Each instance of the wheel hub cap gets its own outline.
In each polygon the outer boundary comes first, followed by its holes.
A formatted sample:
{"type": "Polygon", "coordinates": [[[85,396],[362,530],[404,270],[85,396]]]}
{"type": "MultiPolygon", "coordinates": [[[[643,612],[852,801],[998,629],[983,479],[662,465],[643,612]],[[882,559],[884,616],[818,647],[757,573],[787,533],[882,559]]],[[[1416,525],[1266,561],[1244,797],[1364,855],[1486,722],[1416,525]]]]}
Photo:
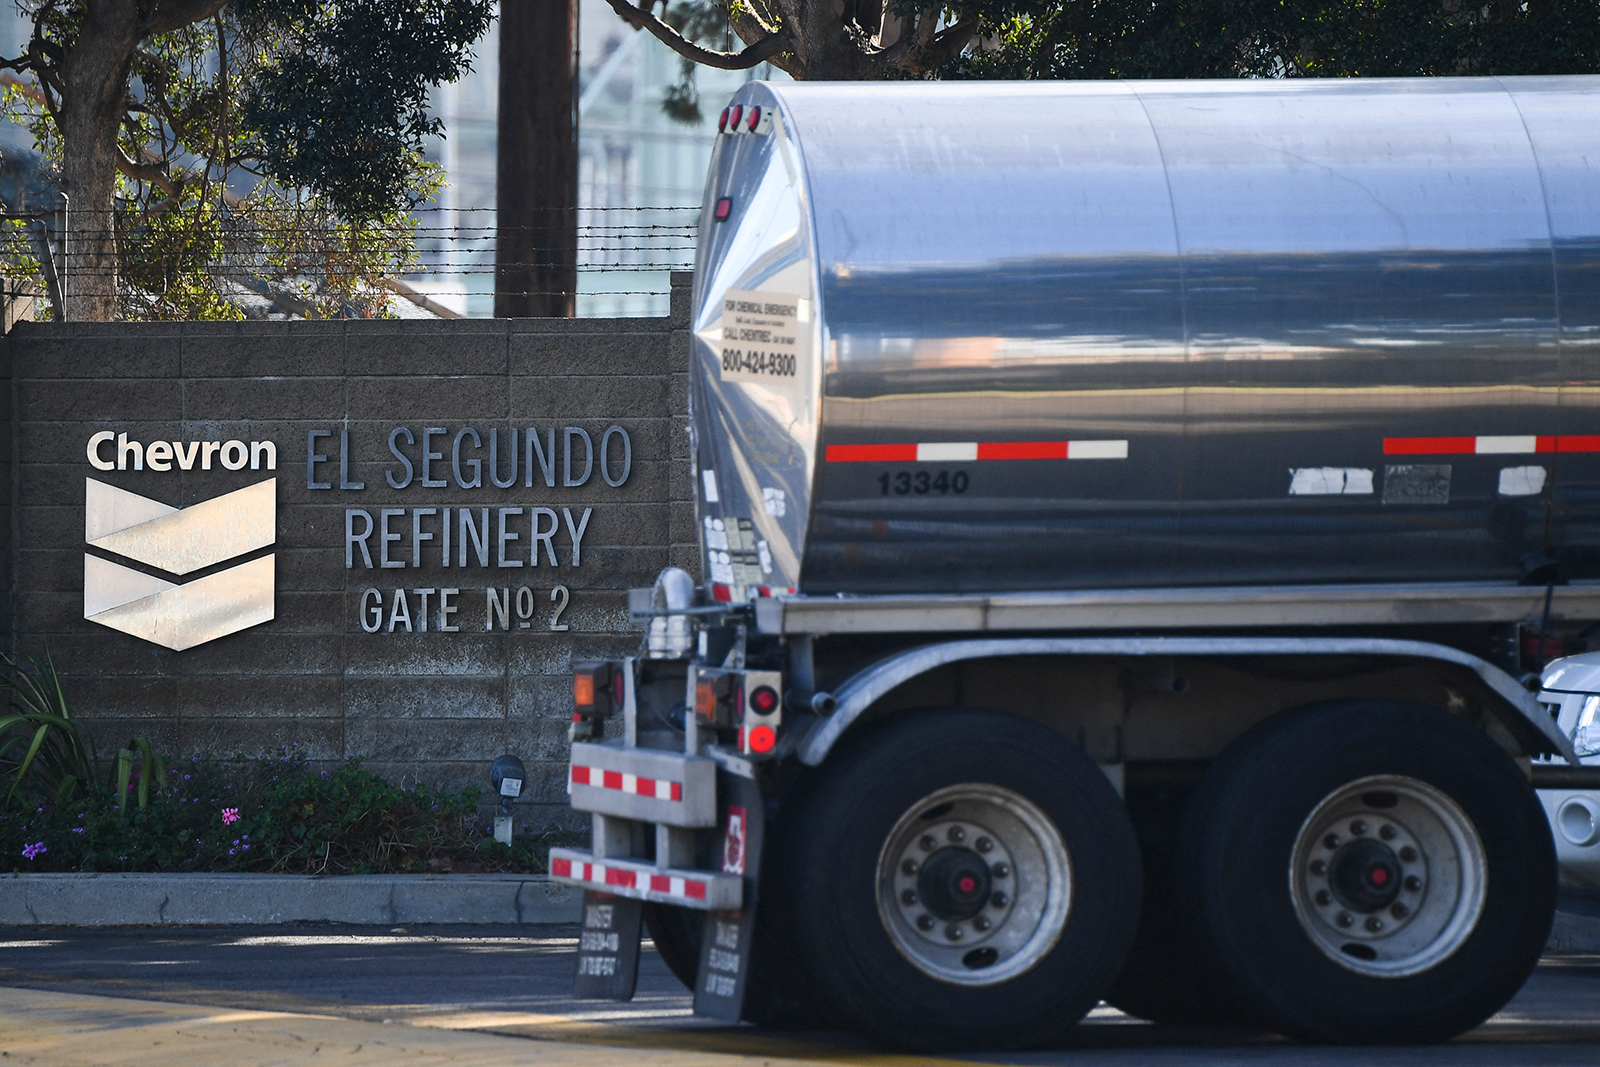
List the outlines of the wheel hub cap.
{"type": "Polygon", "coordinates": [[[1346,908],[1363,913],[1372,913],[1389,907],[1399,895],[1402,883],[1399,859],[1387,845],[1369,838],[1360,838],[1341,846],[1330,863],[1330,888],[1333,894],[1346,908]]]}
{"type": "Polygon", "coordinates": [[[977,915],[988,903],[992,878],[989,868],[974,850],[947,846],[931,854],[922,864],[917,883],[919,893],[928,911],[937,919],[944,921],[964,921],[977,915]]]}

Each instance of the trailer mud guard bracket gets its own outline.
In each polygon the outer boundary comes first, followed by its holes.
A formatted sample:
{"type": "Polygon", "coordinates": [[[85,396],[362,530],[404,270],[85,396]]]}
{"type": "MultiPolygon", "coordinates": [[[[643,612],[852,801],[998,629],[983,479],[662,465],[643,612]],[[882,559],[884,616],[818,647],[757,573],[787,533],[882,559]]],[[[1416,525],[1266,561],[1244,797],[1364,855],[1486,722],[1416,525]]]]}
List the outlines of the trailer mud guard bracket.
{"type": "Polygon", "coordinates": [[[1508,673],[1476,656],[1436,643],[1397,639],[1369,638],[1263,637],[1174,637],[993,638],[953,641],[920,647],[895,655],[861,672],[836,689],[837,709],[808,736],[797,753],[804,764],[820,765],[844,731],[874,703],[901,684],[939,666],[963,660],[1028,655],[1129,656],[1330,655],[1376,655],[1437,660],[1469,668],[1548,743],[1546,751],[1563,756],[1572,766],[1579,763],[1572,745],[1537,700],[1508,673]]]}

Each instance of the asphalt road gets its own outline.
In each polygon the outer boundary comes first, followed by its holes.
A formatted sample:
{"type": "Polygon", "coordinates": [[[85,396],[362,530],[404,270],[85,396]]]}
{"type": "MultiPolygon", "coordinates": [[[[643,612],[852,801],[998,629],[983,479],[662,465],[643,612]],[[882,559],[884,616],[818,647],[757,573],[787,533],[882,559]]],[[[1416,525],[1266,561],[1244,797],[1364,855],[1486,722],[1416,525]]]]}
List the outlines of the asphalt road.
{"type": "MultiPolygon", "coordinates": [[[[588,1063],[628,1061],[634,1063],[787,1062],[906,1064],[934,1061],[884,1052],[846,1034],[781,1034],[712,1024],[691,1015],[689,995],[646,945],[636,999],[627,1004],[572,1000],[569,996],[573,927],[400,928],[276,927],[96,931],[0,927],[0,1050],[8,1064],[140,1063],[132,1049],[148,1044],[163,1063],[329,1063],[337,1047],[348,1062],[384,1062],[398,1057],[397,1035],[404,1036],[408,1063],[588,1063]]],[[[1268,1034],[1234,1031],[1186,1031],[1153,1027],[1102,1006],[1059,1049],[948,1058],[944,1061],[1042,1065],[1205,1065],[1261,1062],[1298,1065],[1591,1064],[1600,1062],[1600,956],[1549,957],[1517,998],[1483,1027],[1445,1046],[1378,1049],[1301,1046],[1268,1034]]]]}

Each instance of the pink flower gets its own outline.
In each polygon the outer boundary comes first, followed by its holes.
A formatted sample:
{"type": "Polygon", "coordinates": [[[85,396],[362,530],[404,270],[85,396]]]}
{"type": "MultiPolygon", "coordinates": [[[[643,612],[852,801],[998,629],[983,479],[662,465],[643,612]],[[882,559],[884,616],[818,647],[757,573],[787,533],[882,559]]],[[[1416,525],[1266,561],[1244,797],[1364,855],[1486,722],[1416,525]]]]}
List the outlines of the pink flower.
{"type": "Polygon", "coordinates": [[[238,821],[240,817],[238,808],[224,808],[222,811],[222,819],[225,825],[238,821]]]}

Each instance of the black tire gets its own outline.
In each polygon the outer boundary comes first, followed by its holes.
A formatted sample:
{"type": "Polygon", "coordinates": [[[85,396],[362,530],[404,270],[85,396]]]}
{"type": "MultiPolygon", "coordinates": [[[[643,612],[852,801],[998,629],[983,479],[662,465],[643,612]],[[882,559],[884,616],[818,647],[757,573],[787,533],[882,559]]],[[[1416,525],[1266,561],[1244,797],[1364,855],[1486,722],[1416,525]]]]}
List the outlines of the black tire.
{"type": "Polygon", "coordinates": [[[1200,775],[1177,780],[1139,782],[1131,773],[1125,787],[1125,801],[1139,842],[1144,878],[1143,904],[1137,933],[1125,965],[1103,999],[1121,1011],[1158,1024],[1190,1028],[1250,1026],[1249,1015],[1240,1005],[1230,1002],[1206,976],[1208,969],[1199,957],[1202,948],[1193,937],[1181,900],[1185,893],[1176,870],[1179,837],[1183,816],[1200,775]]]}
{"type": "MultiPolygon", "coordinates": [[[[864,1034],[894,1045],[923,1050],[1027,1047],[1058,1038],[1093,1006],[1118,972],[1134,933],[1139,908],[1140,876],[1137,846],[1121,802],[1104,775],[1083,753],[1055,733],[1033,722],[1003,713],[944,709],[907,715],[866,733],[831,761],[796,808],[788,833],[794,872],[787,897],[796,950],[835,1015],[864,1034]],[[996,975],[1029,964],[1028,969],[987,985],[955,984],[914,963],[879,909],[879,857],[909,825],[911,847],[934,848],[917,819],[940,819],[948,804],[918,811],[925,800],[942,791],[967,787],[994,796],[1022,798],[1045,835],[1007,831],[992,856],[1016,845],[1018,858],[1040,841],[1041,855],[1068,856],[1070,896],[1063,919],[1052,920],[1050,906],[1042,906],[1037,920],[1002,918],[992,936],[1021,938],[1014,958],[996,965],[996,975]]],[[[1062,884],[1042,875],[1016,887],[1015,916],[1025,915],[1023,901],[1046,900],[1062,884]]],[[[926,853],[930,873],[939,851],[967,862],[985,848],[980,834],[968,849],[953,846],[926,853]]],[[[988,967],[976,946],[961,960],[970,968],[988,967]]],[[[952,927],[927,935],[931,946],[952,927]]],[[[905,870],[890,856],[887,872],[905,870]]],[[[964,840],[948,832],[939,842],[964,840]]],[[[985,880],[1002,865],[979,872],[985,880]]],[[[981,888],[977,900],[994,900],[981,888]]]]}
{"type": "MultiPolygon", "coordinates": [[[[1432,707],[1399,702],[1345,701],[1290,711],[1260,725],[1241,738],[1211,766],[1190,804],[1180,845],[1179,871],[1191,890],[1184,899],[1214,981],[1265,1025],[1289,1036],[1333,1043],[1406,1043],[1444,1040],[1476,1026],[1508,1002],[1531,974],[1549,934],[1556,896],[1556,867],[1549,827],[1533,792],[1511,758],[1481,732],[1432,707]],[[1448,798],[1442,809],[1466,820],[1481,846],[1462,850],[1481,861],[1476,922],[1465,918],[1418,951],[1415,973],[1361,973],[1362,960],[1381,958],[1366,942],[1347,942],[1336,961],[1332,942],[1364,935],[1334,932],[1331,920],[1319,925],[1312,898],[1327,906],[1330,896],[1290,888],[1301,864],[1291,862],[1298,839],[1304,848],[1369,847],[1367,818],[1333,824],[1351,836],[1324,835],[1311,821],[1337,795],[1381,808],[1395,804],[1395,793],[1358,784],[1367,778],[1417,786],[1418,795],[1448,798]]],[[[1330,906],[1346,929],[1378,922],[1373,938],[1399,937],[1405,914],[1470,915],[1465,891],[1434,890],[1431,882],[1392,921],[1385,905],[1366,910],[1340,895],[1330,906]]],[[[1319,853],[1301,852],[1307,871],[1338,869],[1339,864],[1304,860],[1319,853]]],[[[1391,868],[1383,881],[1399,888],[1403,868],[1391,868]]]]}

